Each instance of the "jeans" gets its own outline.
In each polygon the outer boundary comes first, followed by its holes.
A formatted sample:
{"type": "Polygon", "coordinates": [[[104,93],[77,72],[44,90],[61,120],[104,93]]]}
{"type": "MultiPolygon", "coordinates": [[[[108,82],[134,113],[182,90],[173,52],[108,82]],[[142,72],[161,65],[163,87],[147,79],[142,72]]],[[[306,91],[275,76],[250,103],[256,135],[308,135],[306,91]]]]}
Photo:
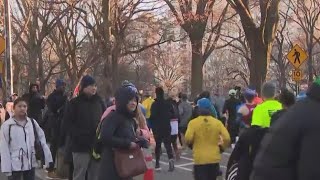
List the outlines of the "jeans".
{"type": "Polygon", "coordinates": [[[8,180],[22,180],[20,179],[25,180],[35,180],[35,169],[32,169],[28,171],[22,171],[12,172],[12,176],[8,177],[8,180]]]}
{"type": "Polygon", "coordinates": [[[217,177],[219,173],[219,164],[208,164],[204,165],[194,165],[194,176],[195,180],[216,180],[217,177]]]}
{"type": "Polygon", "coordinates": [[[154,133],[154,137],[156,142],[155,155],[156,153],[156,164],[159,164],[161,152],[161,147],[162,143],[164,143],[169,160],[172,159],[173,159],[173,153],[171,143],[171,138],[170,134],[165,135],[155,134],[154,133]]]}
{"type": "Polygon", "coordinates": [[[97,180],[98,176],[99,168],[99,163],[91,158],[91,154],[89,153],[73,153],[73,180],[86,180],[86,175],[88,180],[97,180]]]}

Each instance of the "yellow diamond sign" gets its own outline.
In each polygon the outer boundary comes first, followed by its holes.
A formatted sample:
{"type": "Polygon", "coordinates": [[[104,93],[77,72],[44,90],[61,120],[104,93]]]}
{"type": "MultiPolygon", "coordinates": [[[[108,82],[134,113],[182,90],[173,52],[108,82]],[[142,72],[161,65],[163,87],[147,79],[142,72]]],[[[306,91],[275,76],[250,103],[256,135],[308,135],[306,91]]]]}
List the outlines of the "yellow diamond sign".
{"type": "Polygon", "coordinates": [[[308,56],[306,52],[306,51],[303,50],[299,45],[295,45],[287,55],[287,57],[291,64],[297,69],[307,60],[308,56]]]}
{"type": "Polygon", "coordinates": [[[0,38],[0,54],[2,54],[4,52],[5,48],[5,40],[1,35],[0,38]]]}

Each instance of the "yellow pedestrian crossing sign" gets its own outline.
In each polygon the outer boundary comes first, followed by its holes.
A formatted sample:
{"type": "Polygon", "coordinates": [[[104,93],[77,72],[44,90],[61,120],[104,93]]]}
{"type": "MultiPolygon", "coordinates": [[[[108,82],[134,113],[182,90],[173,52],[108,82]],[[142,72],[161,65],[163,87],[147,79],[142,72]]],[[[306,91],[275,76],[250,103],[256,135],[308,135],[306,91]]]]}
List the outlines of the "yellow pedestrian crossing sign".
{"type": "Polygon", "coordinates": [[[307,60],[308,56],[306,52],[298,45],[296,44],[287,55],[287,57],[290,63],[297,69],[307,60]]]}

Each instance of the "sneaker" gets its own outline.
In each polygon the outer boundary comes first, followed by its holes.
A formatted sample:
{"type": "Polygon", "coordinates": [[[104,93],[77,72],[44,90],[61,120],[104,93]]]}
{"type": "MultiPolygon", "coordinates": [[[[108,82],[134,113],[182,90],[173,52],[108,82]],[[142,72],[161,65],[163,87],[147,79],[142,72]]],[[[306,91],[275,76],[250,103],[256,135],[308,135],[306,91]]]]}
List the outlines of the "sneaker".
{"type": "Polygon", "coordinates": [[[160,164],[156,164],[155,169],[155,171],[161,171],[161,169],[160,164]]]}
{"type": "Polygon", "coordinates": [[[169,172],[173,172],[175,168],[174,163],[174,159],[170,159],[169,162],[169,172]]]}

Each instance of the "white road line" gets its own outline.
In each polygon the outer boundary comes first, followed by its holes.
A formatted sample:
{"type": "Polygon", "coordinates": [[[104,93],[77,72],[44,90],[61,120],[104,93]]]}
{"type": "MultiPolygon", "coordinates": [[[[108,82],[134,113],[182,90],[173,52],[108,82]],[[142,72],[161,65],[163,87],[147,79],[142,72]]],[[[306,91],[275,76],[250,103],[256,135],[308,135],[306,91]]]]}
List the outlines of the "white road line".
{"type": "Polygon", "coordinates": [[[180,167],[194,165],[194,163],[192,162],[190,163],[188,163],[176,165],[176,167],[180,167]]]}
{"type": "Polygon", "coordinates": [[[193,161],[193,159],[182,156],[180,156],[181,159],[190,160],[188,161],[193,161]]]}
{"type": "MultiPolygon", "coordinates": [[[[188,168],[177,166],[174,167],[176,168],[187,171],[192,172],[193,170],[188,168]]],[[[170,164],[165,162],[161,161],[160,161],[160,165],[161,164],[168,166],[170,164]]],[[[152,161],[155,162],[155,160],[152,161]]]]}

